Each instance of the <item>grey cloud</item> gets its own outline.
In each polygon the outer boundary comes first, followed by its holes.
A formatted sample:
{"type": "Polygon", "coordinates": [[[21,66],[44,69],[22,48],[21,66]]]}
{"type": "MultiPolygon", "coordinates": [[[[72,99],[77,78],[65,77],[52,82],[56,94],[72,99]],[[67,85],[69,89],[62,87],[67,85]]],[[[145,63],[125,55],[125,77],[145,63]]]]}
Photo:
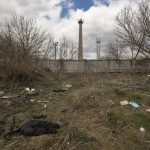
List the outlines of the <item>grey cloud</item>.
{"type": "Polygon", "coordinates": [[[25,7],[29,6],[30,3],[29,0],[17,0],[17,2],[20,6],[25,7]]]}

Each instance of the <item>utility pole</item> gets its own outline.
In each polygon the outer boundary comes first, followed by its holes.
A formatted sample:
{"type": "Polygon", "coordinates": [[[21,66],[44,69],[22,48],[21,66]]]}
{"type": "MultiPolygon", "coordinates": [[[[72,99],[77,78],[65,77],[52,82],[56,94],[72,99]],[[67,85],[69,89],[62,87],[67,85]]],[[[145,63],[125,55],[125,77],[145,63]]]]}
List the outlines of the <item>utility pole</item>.
{"type": "Polygon", "coordinates": [[[100,58],[100,48],[101,38],[97,38],[96,40],[97,48],[97,60],[101,59],[100,58]]]}
{"type": "Polygon", "coordinates": [[[78,21],[79,27],[79,41],[78,54],[78,60],[83,60],[83,42],[82,29],[82,25],[84,21],[81,19],[78,21]]]}
{"type": "Polygon", "coordinates": [[[57,50],[58,42],[54,42],[53,44],[55,49],[55,61],[57,58],[57,50]]]}

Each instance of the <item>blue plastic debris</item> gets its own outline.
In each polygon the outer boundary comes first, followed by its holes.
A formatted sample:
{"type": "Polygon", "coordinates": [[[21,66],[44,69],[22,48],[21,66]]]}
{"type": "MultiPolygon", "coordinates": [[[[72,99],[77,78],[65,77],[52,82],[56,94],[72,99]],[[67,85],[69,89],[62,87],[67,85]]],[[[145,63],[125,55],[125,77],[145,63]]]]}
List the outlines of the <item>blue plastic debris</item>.
{"type": "Polygon", "coordinates": [[[134,102],[130,102],[130,105],[135,108],[139,108],[140,106],[140,105],[134,102]]]}

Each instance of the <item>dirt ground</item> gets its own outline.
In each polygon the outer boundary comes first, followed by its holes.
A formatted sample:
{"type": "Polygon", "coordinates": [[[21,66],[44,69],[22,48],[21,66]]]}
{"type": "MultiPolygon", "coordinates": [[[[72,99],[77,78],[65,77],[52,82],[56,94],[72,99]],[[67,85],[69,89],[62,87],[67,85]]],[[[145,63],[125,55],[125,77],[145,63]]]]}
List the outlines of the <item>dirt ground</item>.
{"type": "Polygon", "coordinates": [[[8,97],[4,97],[0,96],[0,117],[4,117],[19,112],[26,112],[30,114],[35,113],[42,113],[46,114],[45,120],[49,121],[58,122],[66,125],[60,129],[58,134],[52,135],[45,135],[34,137],[25,137],[16,133],[9,139],[2,139],[3,125],[0,125],[1,136],[0,141],[0,146],[2,150],[128,150],[146,150],[150,149],[150,112],[146,112],[146,109],[150,108],[150,78],[147,74],[135,73],[137,74],[129,73],[101,73],[73,74],[51,73],[45,75],[44,79],[40,79],[33,83],[27,84],[1,83],[0,90],[5,92],[3,96],[10,96],[8,97]],[[137,109],[134,109],[131,105],[121,106],[119,102],[125,100],[137,102],[141,106],[137,109]],[[36,90],[37,94],[29,95],[24,91],[26,87],[30,87],[36,90]],[[61,90],[66,84],[73,85],[66,90],[61,90]],[[139,131],[142,126],[146,130],[144,132],[139,131]]]}

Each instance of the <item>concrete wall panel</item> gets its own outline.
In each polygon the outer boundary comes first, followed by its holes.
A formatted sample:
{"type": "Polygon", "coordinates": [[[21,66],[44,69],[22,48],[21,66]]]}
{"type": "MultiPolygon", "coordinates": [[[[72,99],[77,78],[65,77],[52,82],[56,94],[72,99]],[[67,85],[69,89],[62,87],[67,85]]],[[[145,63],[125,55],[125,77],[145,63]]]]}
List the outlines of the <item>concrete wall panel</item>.
{"type": "Polygon", "coordinates": [[[143,71],[150,72],[150,59],[146,59],[148,60],[133,60],[135,61],[127,60],[79,60],[81,61],[75,60],[39,60],[39,62],[37,64],[41,66],[46,69],[49,69],[55,72],[60,71],[71,73],[72,72],[125,72],[132,71],[141,72],[143,71]]]}

